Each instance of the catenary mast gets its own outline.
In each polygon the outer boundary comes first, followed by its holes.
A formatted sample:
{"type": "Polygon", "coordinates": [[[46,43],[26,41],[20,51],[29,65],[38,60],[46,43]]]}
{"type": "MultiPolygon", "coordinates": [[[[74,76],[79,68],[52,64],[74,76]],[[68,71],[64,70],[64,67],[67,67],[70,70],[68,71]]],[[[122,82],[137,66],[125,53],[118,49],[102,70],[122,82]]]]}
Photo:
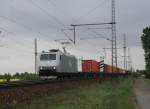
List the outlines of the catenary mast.
{"type": "MultiPolygon", "coordinates": [[[[116,24],[115,11],[115,0],[112,0],[111,4],[112,2],[112,10],[111,8],[112,12],[112,65],[113,67],[117,67],[117,47],[116,34],[116,24]]],[[[114,69],[112,69],[112,72],[114,72],[114,69]]]]}

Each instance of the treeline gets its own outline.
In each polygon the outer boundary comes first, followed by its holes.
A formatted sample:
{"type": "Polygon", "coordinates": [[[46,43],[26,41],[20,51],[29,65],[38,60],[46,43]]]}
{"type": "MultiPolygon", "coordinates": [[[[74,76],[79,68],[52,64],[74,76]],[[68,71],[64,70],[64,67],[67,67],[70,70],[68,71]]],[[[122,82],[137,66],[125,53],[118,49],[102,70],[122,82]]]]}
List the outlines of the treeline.
{"type": "Polygon", "coordinates": [[[146,78],[150,78],[150,26],[148,27],[147,27],[143,29],[143,33],[141,37],[141,39],[143,47],[145,54],[144,53],[146,65],[146,71],[145,72],[146,78]]]}
{"type": "Polygon", "coordinates": [[[39,76],[37,74],[25,72],[23,73],[17,73],[19,72],[16,73],[12,75],[9,73],[1,75],[0,74],[0,79],[1,79],[8,82],[8,81],[15,80],[38,80],[39,78],[39,76]]]}

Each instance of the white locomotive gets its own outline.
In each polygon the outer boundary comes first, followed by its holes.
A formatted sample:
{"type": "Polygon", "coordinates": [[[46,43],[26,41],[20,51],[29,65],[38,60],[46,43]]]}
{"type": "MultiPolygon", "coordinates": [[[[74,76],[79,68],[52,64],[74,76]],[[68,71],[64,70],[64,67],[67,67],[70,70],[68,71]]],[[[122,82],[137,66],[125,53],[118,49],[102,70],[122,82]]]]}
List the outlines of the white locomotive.
{"type": "Polygon", "coordinates": [[[44,51],[39,54],[39,59],[38,66],[39,70],[38,68],[39,74],[41,76],[51,76],[51,74],[58,73],[77,73],[77,60],[75,56],[71,55],[68,53],[64,52],[64,53],[58,49],[53,49],[51,50],[47,51],[49,52],[44,52],[44,51]]]}

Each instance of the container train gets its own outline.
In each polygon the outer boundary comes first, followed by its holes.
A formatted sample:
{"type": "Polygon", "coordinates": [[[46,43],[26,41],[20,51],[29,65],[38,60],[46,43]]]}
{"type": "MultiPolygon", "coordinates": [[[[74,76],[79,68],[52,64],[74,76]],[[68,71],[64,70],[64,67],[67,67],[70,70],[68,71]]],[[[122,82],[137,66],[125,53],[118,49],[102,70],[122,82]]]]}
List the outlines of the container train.
{"type": "Polygon", "coordinates": [[[127,72],[128,71],[120,68],[112,67],[111,65],[103,64],[103,67],[100,67],[100,62],[98,62],[94,60],[82,60],[82,71],[80,72],[78,72],[78,61],[76,57],[66,52],[63,52],[58,49],[52,49],[47,52],[43,51],[39,54],[38,67],[39,76],[42,78],[46,78],[50,76],[75,76],[79,77],[80,75],[84,76],[84,74],[87,75],[96,75],[104,73],[105,74],[112,74],[112,70],[113,68],[113,73],[118,74],[126,74],[127,72]]]}

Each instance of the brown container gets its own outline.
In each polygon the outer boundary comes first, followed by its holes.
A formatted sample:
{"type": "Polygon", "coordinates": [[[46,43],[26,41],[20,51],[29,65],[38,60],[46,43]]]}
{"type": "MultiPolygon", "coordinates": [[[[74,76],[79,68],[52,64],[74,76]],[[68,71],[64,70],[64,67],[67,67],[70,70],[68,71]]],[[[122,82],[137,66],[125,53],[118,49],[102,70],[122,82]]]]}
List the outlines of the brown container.
{"type": "Polygon", "coordinates": [[[112,73],[112,66],[110,65],[105,64],[104,67],[104,73],[112,73]]]}
{"type": "Polygon", "coordinates": [[[119,69],[115,67],[110,66],[112,65],[105,64],[104,67],[104,72],[107,73],[112,73],[112,67],[113,69],[113,73],[118,73],[119,71],[119,69]]]}
{"type": "MultiPolygon", "coordinates": [[[[113,67],[113,73],[126,73],[128,71],[121,68],[113,67]]],[[[104,67],[104,72],[107,73],[112,73],[112,66],[110,65],[105,64],[104,67]]]]}
{"type": "Polygon", "coordinates": [[[94,60],[82,60],[82,72],[87,73],[91,73],[89,72],[94,73],[98,73],[99,71],[98,62],[94,60]]]}

